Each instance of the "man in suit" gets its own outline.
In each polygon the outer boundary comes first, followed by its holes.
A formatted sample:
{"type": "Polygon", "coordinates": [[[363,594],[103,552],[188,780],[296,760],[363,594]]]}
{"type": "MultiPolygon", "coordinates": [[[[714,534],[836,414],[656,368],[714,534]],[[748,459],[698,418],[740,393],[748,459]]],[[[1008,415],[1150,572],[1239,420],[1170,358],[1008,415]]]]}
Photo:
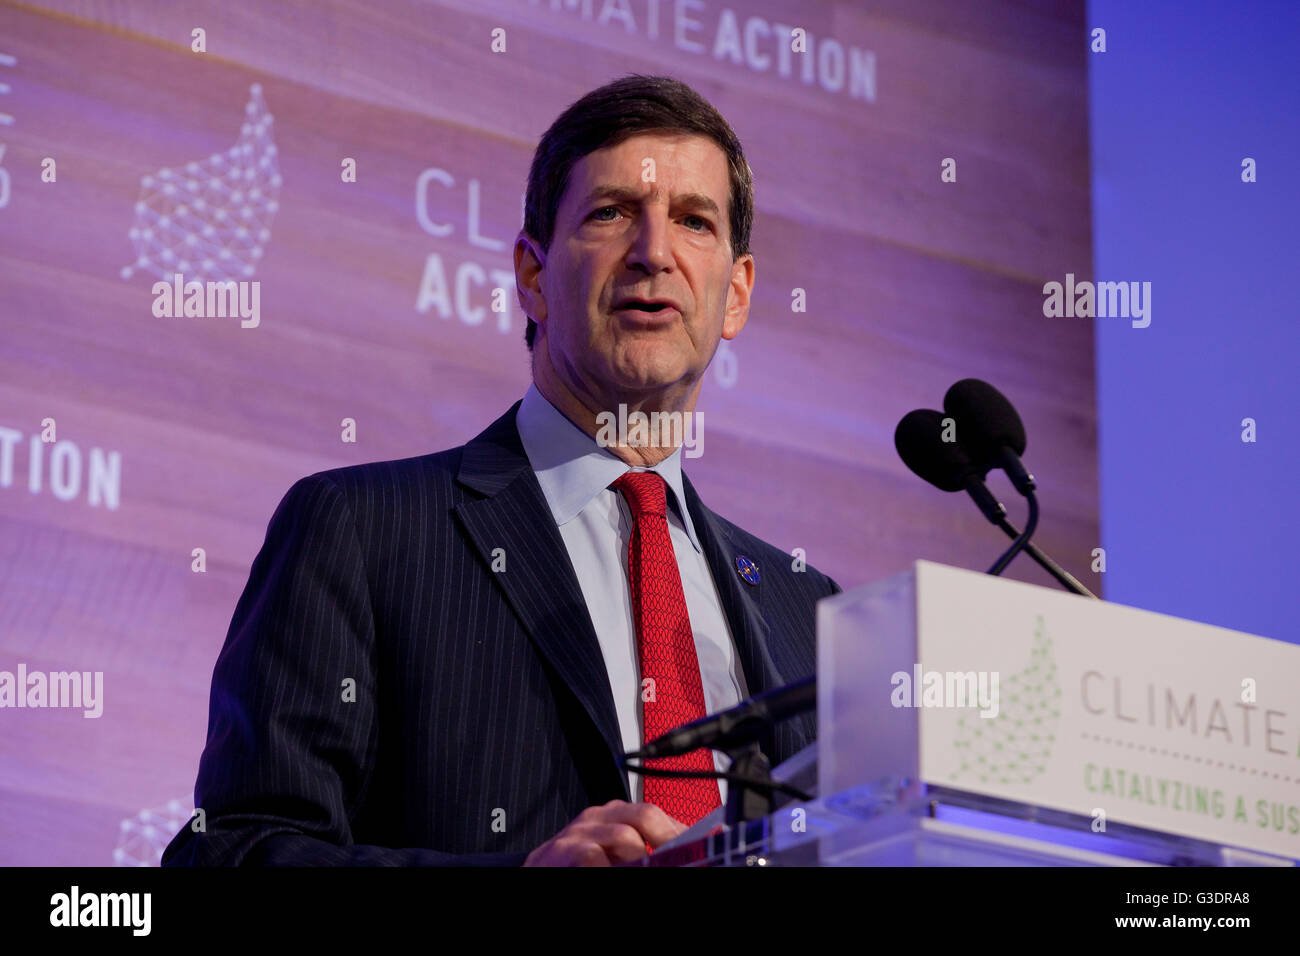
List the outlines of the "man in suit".
{"type": "MultiPolygon", "coordinates": [[[[681,467],[681,445],[616,436],[600,426],[619,411],[693,415],[703,377],[721,338],[734,339],[746,322],[755,273],[748,245],[753,212],[752,178],[738,140],[726,121],[690,87],[666,78],[628,77],[595,90],[571,106],[541,138],[530,172],[525,217],[514,251],[518,297],[528,321],[534,383],[521,400],[467,445],[422,457],[336,469],[298,480],[273,515],[213,674],[208,735],[194,794],[204,820],[184,826],[164,853],[164,864],[601,865],[633,860],[681,832],[725,800],[725,779],[644,777],[620,771],[618,756],[669,729],[815,671],[814,608],[837,584],[706,509],[681,467]]],[[[768,759],[776,765],[816,739],[811,713],[777,726],[768,759]]],[[[719,774],[727,758],[702,750],[652,765],[719,774]]]]}

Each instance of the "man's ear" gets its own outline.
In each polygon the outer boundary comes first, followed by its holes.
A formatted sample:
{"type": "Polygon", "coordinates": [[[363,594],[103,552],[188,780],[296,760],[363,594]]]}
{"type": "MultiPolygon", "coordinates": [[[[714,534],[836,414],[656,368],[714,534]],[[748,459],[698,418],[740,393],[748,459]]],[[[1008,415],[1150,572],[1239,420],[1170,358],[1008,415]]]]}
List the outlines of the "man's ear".
{"type": "Polygon", "coordinates": [[[722,338],[729,340],[738,335],[747,322],[755,274],[754,257],[750,254],[746,254],[735,261],[732,270],[722,331],[722,338]]]}
{"type": "Polygon", "coordinates": [[[525,314],[534,321],[540,323],[545,321],[547,313],[545,299],[541,284],[540,277],[545,265],[546,254],[536,240],[521,231],[517,236],[513,252],[517,294],[520,306],[525,314]]]}

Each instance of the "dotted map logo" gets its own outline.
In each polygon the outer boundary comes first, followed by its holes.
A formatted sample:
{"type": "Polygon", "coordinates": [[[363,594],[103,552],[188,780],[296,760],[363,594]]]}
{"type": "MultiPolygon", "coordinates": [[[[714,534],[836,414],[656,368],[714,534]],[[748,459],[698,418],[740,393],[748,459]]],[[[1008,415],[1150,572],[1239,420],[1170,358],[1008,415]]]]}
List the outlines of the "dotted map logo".
{"type": "Polygon", "coordinates": [[[977,715],[960,717],[954,744],[962,761],[950,778],[956,781],[967,775],[976,778],[980,783],[1027,784],[1044,771],[1053,746],[1059,721],[1062,694],[1052,653],[1052,644],[1041,615],[1037,617],[1029,665],[1002,682],[998,716],[985,719],[977,715]]]}
{"type": "Polygon", "coordinates": [[[260,84],[253,84],[237,144],[225,152],[175,168],[164,168],[141,178],[141,192],[135,206],[135,224],[127,233],[138,255],[134,263],[121,269],[121,277],[128,280],[138,269],[168,281],[178,272],[187,280],[208,281],[244,280],[252,276],[270,237],[270,226],[276,212],[281,182],[273,133],[274,117],[267,111],[260,84]]]}
{"type": "Polygon", "coordinates": [[[165,807],[141,810],[134,818],[123,819],[120,823],[117,844],[113,851],[113,865],[128,867],[159,866],[165,848],[173,837],[193,816],[192,810],[188,811],[189,803],[178,798],[168,801],[165,807]]]}

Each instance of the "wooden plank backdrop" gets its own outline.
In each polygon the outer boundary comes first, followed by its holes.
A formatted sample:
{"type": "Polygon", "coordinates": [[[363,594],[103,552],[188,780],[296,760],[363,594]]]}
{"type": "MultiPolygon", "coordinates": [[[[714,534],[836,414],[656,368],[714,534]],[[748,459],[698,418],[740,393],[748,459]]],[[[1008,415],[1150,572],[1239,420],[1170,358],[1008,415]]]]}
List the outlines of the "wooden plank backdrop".
{"type": "MultiPolygon", "coordinates": [[[[710,0],[283,2],[55,0],[0,4],[0,167],[10,186],[0,216],[0,396],[0,513],[0,669],[104,671],[104,717],[68,711],[0,710],[0,864],[152,862],[171,834],[148,811],[189,800],[205,732],[211,668],[272,510],[295,478],[336,465],[422,454],[466,441],[523,394],[529,379],[522,318],[512,294],[505,318],[487,310],[491,287],[508,284],[528,164],[537,138],[566,104],[624,72],[671,73],[696,86],[733,123],[755,171],[757,285],[749,324],[704,387],[705,454],[685,466],[712,508],[852,587],[898,572],[918,557],[982,569],[1005,544],[965,499],[931,490],[896,460],[892,428],[908,409],[937,406],[950,382],[972,375],[994,382],[1019,406],[1031,437],[1027,459],[1043,486],[1040,544],[1097,591],[1089,554],[1099,541],[1092,322],[1042,317],[1043,282],[1091,274],[1084,3],[1006,0],[751,1],[738,10],[710,0]],[[261,283],[261,325],[243,330],[237,319],[155,318],[149,269],[122,274],[137,258],[130,236],[143,177],[222,154],[235,145],[255,85],[269,110],[281,184],[254,278],[261,283]],[[829,66],[829,83],[804,82],[798,54],[782,76],[773,24],[803,27],[829,66]],[[37,442],[41,481],[29,490],[33,438],[50,418],[80,460],[80,488],[51,484],[51,463],[69,468],[73,451],[37,442]],[[91,502],[91,456],[120,462],[119,500],[91,502]],[[871,85],[836,89],[835,56],[872,57],[871,85]],[[446,172],[426,187],[428,217],[452,231],[431,236],[416,218],[417,180],[431,167],[446,172]],[[427,269],[442,269],[451,305],[417,307],[427,269]],[[724,41],[731,23],[755,38],[740,64],[724,41]],[[957,159],[958,182],[940,182],[943,158],[957,159]],[[455,305],[457,275],[467,269],[469,301],[455,305]],[[357,420],[357,443],[341,442],[341,419],[357,420]],[[356,158],[357,182],[341,182],[342,158],[356,158]],[[206,549],[206,573],[191,571],[192,549],[206,549]],[[806,290],[807,312],[791,311],[793,289],[806,290]],[[493,29],[505,29],[506,52],[490,51],[493,29]],[[191,51],[193,29],[205,30],[206,53],[191,51]],[[41,181],[45,158],[56,160],[57,180],[41,181]]],[[[1051,584],[1032,563],[1018,559],[1009,576],[1051,584]]]]}

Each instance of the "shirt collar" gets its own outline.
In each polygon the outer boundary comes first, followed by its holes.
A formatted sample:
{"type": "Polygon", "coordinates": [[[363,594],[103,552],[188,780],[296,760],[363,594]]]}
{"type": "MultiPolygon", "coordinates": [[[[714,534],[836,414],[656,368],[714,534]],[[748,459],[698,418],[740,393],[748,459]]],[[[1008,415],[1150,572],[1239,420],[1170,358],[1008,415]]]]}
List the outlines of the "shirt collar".
{"type": "Polygon", "coordinates": [[[596,442],[594,437],[579,429],[546,399],[533,383],[523,398],[515,420],[523,446],[556,522],[560,526],[573,519],[602,491],[628,471],[654,471],[662,477],[671,493],[670,499],[695,549],[703,553],[685,502],[680,446],[667,458],[650,468],[632,467],[596,442]]]}

